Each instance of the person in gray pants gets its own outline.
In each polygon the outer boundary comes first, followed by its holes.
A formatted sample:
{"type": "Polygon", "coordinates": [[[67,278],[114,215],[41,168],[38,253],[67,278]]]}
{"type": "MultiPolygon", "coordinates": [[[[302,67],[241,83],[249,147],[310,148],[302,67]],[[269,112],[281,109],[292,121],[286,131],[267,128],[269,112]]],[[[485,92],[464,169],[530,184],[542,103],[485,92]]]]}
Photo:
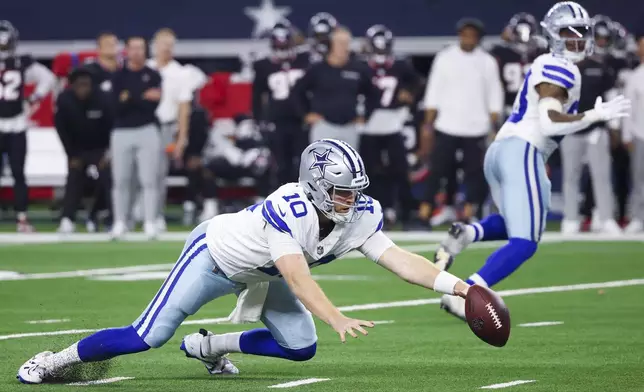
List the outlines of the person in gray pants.
{"type": "MultiPolygon", "coordinates": [[[[607,128],[615,128],[615,124],[597,124],[575,134],[566,136],[561,143],[561,152],[563,171],[564,218],[561,229],[564,234],[573,234],[579,232],[580,228],[579,209],[579,201],[580,181],[584,160],[588,162],[593,190],[595,197],[596,211],[593,215],[592,229],[608,234],[621,234],[621,229],[615,220],[614,211],[615,203],[612,183],[611,168],[610,134],[607,128]]],[[[599,46],[597,51],[593,56],[585,58],[582,62],[578,63],[583,87],[577,108],[580,113],[594,107],[596,97],[602,96],[608,99],[616,82],[614,69],[609,65],[606,55],[606,42],[605,29],[595,30],[595,39],[605,44],[599,46]]]]}
{"type": "Polygon", "coordinates": [[[133,191],[132,186],[135,170],[143,193],[144,211],[144,231],[148,238],[156,238],[158,231],[155,222],[157,216],[159,192],[158,175],[162,145],[155,112],[161,96],[161,78],[158,72],[145,65],[146,41],[140,37],[132,37],[127,40],[127,64],[120,70],[115,73],[113,81],[113,95],[116,100],[116,115],[115,128],[111,134],[110,145],[112,164],[113,188],[113,206],[114,222],[111,233],[113,239],[121,238],[127,230],[126,221],[133,191]]]}
{"type": "Polygon", "coordinates": [[[580,181],[584,163],[587,162],[589,167],[593,190],[595,197],[599,222],[601,231],[610,234],[617,234],[621,231],[614,218],[614,199],[613,188],[611,184],[611,170],[610,137],[609,132],[604,128],[596,128],[589,132],[576,135],[569,135],[562,140],[561,147],[563,178],[564,219],[562,223],[562,232],[569,234],[577,233],[580,227],[579,206],[580,181]]]}

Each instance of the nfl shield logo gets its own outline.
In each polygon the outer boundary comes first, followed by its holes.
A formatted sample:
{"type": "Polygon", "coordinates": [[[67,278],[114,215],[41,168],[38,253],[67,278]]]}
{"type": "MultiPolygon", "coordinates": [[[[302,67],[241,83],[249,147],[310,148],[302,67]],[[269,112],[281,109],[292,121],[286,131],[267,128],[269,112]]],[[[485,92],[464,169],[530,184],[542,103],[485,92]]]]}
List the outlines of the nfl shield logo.
{"type": "Polygon", "coordinates": [[[317,249],[317,253],[318,255],[322,255],[324,252],[324,250],[322,246],[318,246],[317,249]]]}

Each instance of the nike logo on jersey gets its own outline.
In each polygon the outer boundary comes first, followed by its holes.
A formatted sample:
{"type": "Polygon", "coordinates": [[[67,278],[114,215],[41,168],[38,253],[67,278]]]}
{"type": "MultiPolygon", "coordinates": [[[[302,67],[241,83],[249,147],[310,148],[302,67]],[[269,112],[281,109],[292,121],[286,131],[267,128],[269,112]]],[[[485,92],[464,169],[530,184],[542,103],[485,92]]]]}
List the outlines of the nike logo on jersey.
{"type": "Polygon", "coordinates": [[[287,214],[282,211],[280,206],[278,204],[278,209],[280,213],[281,216],[283,217],[287,216],[285,215],[287,214]]]}

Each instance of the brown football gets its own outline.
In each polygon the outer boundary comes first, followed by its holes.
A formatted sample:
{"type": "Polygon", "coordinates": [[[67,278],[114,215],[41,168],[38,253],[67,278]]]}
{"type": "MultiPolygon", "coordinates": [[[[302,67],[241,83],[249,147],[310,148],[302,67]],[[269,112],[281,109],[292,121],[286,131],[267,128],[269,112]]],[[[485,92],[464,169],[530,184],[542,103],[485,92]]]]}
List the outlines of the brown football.
{"type": "Polygon", "coordinates": [[[510,316],[509,311],[501,297],[489,289],[478,285],[474,285],[469,288],[466,298],[465,307],[465,312],[468,325],[475,335],[488,344],[498,347],[503,347],[508,341],[510,334],[510,316]]]}

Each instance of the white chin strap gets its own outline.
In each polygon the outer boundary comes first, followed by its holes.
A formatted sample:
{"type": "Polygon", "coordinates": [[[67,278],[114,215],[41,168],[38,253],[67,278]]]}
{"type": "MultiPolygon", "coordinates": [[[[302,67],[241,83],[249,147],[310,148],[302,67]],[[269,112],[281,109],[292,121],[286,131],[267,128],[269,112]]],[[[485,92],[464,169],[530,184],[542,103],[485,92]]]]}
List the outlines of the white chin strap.
{"type": "Polygon", "coordinates": [[[564,49],[563,54],[564,58],[565,58],[575,63],[584,60],[586,57],[586,53],[585,51],[579,52],[575,52],[564,49]]]}

